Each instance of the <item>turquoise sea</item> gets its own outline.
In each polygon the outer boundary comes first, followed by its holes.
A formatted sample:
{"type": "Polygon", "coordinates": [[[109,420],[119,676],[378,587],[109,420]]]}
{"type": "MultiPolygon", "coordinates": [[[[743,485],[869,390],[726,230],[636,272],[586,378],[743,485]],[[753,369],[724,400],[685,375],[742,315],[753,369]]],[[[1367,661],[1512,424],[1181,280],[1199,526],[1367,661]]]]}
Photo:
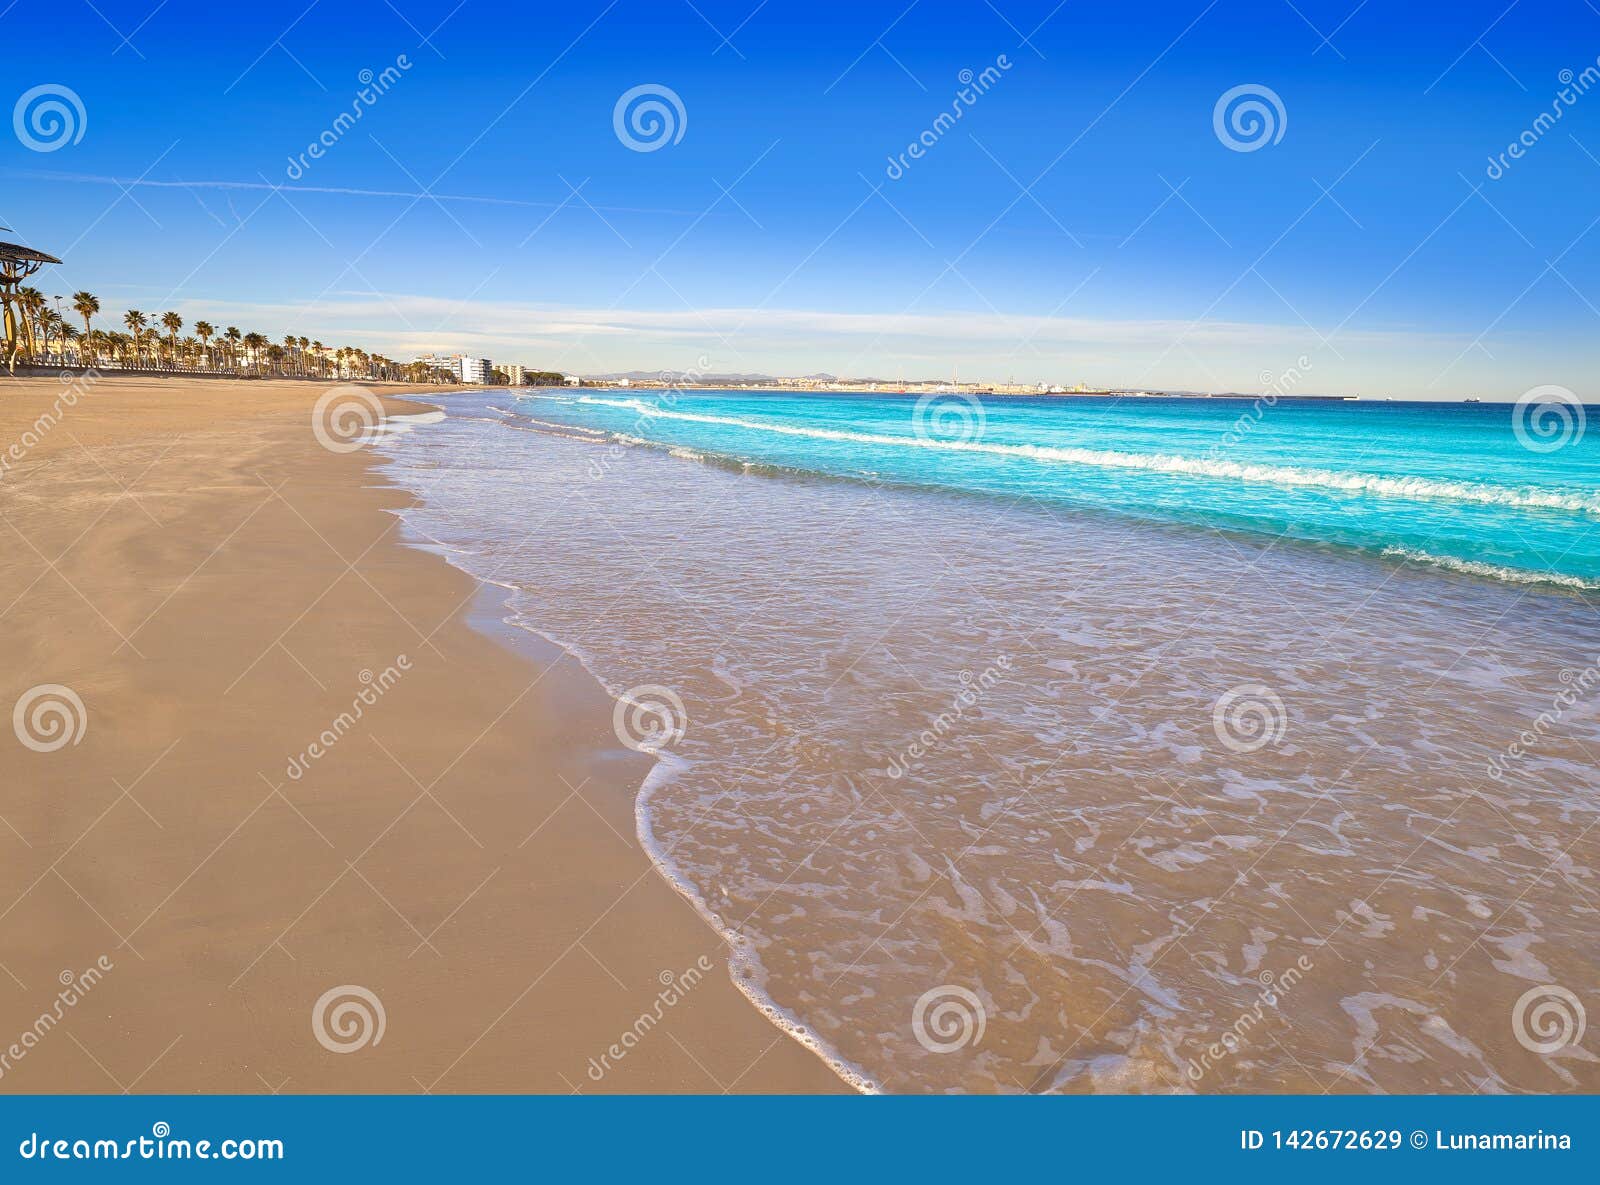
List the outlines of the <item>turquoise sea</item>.
{"type": "Polygon", "coordinates": [[[635,800],[638,841],[695,910],[750,1002],[859,1088],[892,1091],[1498,1092],[1600,1090],[1600,1061],[1575,1049],[1541,1057],[1537,1041],[1600,976],[1600,611],[1600,448],[1577,407],[934,396],[583,390],[466,391],[382,439],[390,478],[414,492],[408,536],[505,593],[507,620],[577,655],[616,700],[613,727],[581,739],[607,751],[646,745],[658,761],[635,800]]]}
{"type": "Polygon", "coordinates": [[[517,411],[549,422],[597,430],[744,463],[1105,511],[1357,548],[1404,560],[1431,562],[1509,580],[1600,587],[1600,431],[1582,434],[1576,407],[1552,404],[1543,411],[1492,404],[1235,399],[820,395],[603,391],[591,393],[540,392],[518,398],[517,411]]]}

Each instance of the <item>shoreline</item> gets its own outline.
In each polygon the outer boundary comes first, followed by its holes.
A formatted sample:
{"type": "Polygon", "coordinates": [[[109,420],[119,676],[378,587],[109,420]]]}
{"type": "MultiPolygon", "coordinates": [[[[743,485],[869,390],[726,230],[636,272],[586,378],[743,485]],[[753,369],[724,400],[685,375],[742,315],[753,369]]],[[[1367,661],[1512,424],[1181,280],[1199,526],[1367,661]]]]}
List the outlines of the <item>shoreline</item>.
{"type": "MultiPolygon", "coordinates": [[[[309,428],[310,406],[330,383],[157,378],[108,384],[81,399],[0,485],[0,512],[15,544],[1,560],[10,586],[7,705],[38,684],[69,685],[87,706],[82,742],[43,754],[5,743],[7,869],[1,876],[0,1035],[29,1029],[57,971],[108,955],[115,968],[63,1025],[0,1079],[0,1091],[479,1092],[655,1091],[840,1092],[833,1071],[750,1009],[729,978],[700,968],[722,959],[721,942],[657,873],[630,825],[643,760],[614,742],[607,695],[571,655],[496,636],[477,582],[395,530],[409,499],[371,449],[344,455],[318,447],[309,428]],[[357,985],[382,1002],[371,1041],[343,1057],[321,1042],[314,1014],[325,992],[357,985]],[[284,774],[284,754],[318,753],[299,776],[284,774]],[[326,745],[307,747],[346,714],[357,722],[326,745]],[[651,1031],[669,1006],[671,1035],[651,1031]]],[[[16,440],[60,386],[48,378],[0,383],[0,436],[16,440]]],[[[378,394],[390,412],[411,413],[439,388],[384,388],[378,394]]]]}
{"type": "MultiPolygon", "coordinates": [[[[688,762],[669,754],[638,755],[644,770],[633,782],[633,819],[637,841],[656,874],[696,913],[705,926],[723,945],[722,968],[735,990],[787,1041],[797,1045],[819,1060],[851,1093],[878,1094],[878,1088],[865,1071],[853,1065],[801,1021],[764,994],[761,981],[765,971],[757,955],[742,948],[742,938],[717,917],[694,886],[656,841],[649,824],[649,801],[654,791],[691,767],[688,762]]],[[[619,701],[585,656],[535,626],[517,624],[510,603],[517,589],[478,577],[452,563],[478,587],[465,616],[467,623],[511,652],[524,655],[531,661],[568,661],[579,669],[575,676],[594,685],[614,707],[619,701]]],[[[408,545],[448,560],[448,552],[411,540],[408,545]]]]}

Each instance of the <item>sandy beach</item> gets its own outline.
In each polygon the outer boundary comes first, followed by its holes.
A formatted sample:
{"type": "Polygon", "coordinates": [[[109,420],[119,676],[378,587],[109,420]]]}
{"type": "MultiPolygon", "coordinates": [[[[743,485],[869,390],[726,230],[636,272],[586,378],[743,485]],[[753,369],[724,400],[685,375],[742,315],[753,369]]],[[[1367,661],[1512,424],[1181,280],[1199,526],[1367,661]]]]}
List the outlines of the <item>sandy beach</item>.
{"type": "MultiPolygon", "coordinates": [[[[467,575],[401,539],[394,510],[407,502],[370,449],[330,452],[312,432],[311,408],[327,384],[107,377],[91,383],[42,431],[37,422],[65,389],[56,377],[0,383],[0,449],[14,445],[0,487],[3,708],[26,707],[0,748],[0,1092],[305,1092],[832,1091],[844,1088],[823,1063],[763,1018],[730,983],[720,940],[653,869],[634,836],[633,795],[650,762],[617,744],[607,695],[575,661],[536,643],[514,649],[471,622],[496,618],[467,575]],[[31,710],[64,702],[64,717],[31,710]]],[[[388,400],[391,413],[426,410],[388,400]]]]}

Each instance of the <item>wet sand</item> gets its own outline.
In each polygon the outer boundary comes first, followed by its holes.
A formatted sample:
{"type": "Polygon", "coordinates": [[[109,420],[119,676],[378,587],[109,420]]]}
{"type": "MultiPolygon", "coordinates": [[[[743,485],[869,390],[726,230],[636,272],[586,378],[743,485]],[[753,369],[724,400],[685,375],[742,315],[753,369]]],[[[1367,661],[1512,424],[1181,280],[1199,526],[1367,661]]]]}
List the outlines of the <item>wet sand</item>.
{"type": "Polygon", "coordinates": [[[514,650],[470,622],[495,616],[470,579],[438,557],[402,543],[394,510],[407,503],[369,448],[340,454],[318,445],[310,411],[327,384],[104,377],[63,408],[58,378],[0,380],[0,536],[0,708],[24,712],[0,743],[0,1092],[296,1092],[836,1091],[844,1088],[820,1060],[769,1025],[729,982],[721,942],[649,864],[634,834],[633,795],[650,762],[617,744],[608,697],[571,658],[532,640],[514,650]]]}

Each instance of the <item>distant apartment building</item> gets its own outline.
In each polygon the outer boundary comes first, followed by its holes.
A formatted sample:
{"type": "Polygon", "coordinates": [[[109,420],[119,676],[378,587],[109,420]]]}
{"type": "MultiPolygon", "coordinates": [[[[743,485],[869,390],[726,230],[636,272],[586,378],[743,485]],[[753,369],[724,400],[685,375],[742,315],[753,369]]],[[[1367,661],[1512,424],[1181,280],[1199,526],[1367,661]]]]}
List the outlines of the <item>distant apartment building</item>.
{"type": "Polygon", "coordinates": [[[447,371],[459,382],[485,384],[492,381],[492,361],[487,358],[477,358],[454,354],[425,353],[417,356],[415,362],[432,368],[447,371]]]}
{"type": "Polygon", "coordinates": [[[524,377],[525,369],[522,365],[506,363],[501,366],[508,378],[509,385],[514,386],[524,385],[524,377]]]}
{"type": "Polygon", "coordinates": [[[446,355],[434,353],[426,353],[417,356],[413,362],[435,369],[447,371],[459,380],[461,376],[461,363],[462,359],[460,355],[446,355]]]}

